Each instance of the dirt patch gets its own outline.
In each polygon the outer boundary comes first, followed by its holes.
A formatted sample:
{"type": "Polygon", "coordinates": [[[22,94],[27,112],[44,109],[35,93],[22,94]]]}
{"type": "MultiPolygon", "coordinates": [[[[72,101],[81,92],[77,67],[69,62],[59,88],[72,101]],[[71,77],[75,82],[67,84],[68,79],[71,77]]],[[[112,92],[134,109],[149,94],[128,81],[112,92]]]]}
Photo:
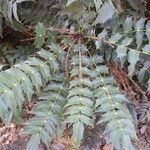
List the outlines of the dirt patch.
{"type": "MultiPolygon", "coordinates": [[[[21,135],[20,133],[22,132],[23,128],[20,126],[15,125],[15,124],[12,123],[8,126],[6,126],[1,124],[0,127],[0,150],[26,150],[27,144],[28,141],[30,137],[26,135],[21,135]]],[[[50,149],[55,150],[80,150],[76,148],[76,146],[73,141],[70,137],[69,130],[65,133],[65,134],[63,138],[57,140],[53,140],[52,144],[50,145],[50,149]]],[[[44,144],[40,144],[38,150],[47,150],[47,149],[44,144]]]]}
{"type": "Polygon", "coordinates": [[[25,150],[26,148],[26,144],[28,140],[28,138],[29,137],[20,135],[21,129],[21,127],[15,125],[15,124],[12,123],[8,126],[4,126],[4,125],[2,126],[1,124],[0,131],[0,150],[25,150]]]}

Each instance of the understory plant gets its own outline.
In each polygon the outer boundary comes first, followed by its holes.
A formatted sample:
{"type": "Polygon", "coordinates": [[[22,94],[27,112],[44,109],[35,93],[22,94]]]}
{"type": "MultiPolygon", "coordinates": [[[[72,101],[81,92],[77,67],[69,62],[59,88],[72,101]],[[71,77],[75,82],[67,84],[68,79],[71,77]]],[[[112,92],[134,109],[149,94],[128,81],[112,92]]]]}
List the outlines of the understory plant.
{"type": "MultiPolygon", "coordinates": [[[[37,150],[40,143],[44,143],[48,150],[53,139],[57,139],[62,137],[67,128],[71,133],[72,138],[79,148],[86,137],[87,128],[94,129],[98,126],[102,132],[100,136],[104,139],[105,144],[112,145],[112,148],[118,150],[134,150],[133,141],[138,139],[136,134],[137,118],[133,113],[135,110],[132,99],[122,93],[115,79],[110,72],[108,62],[113,61],[119,66],[127,71],[129,78],[135,78],[142,85],[148,98],[150,91],[150,21],[140,12],[135,11],[140,17],[136,19],[136,15],[130,9],[138,9],[140,2],[136,3],[137,8],[133,8],[134,4],[129,1],[123,2],[119,0],[116,2],[112,0],[78,0],[54,1],[40,0],[32,2],[31,0],[15,0],[17,1],[8,0],[0,2],[1,22],[1,37],[5,40],[5,27],[9,26],[14,30],[26,36],[19,40],[19,45],[11,47],[11,50],[15,50],[13,57],[6,58],[15,60],[14,64],[6,64],[10,66],[6,70],[4,62],[0,67],[0,118],[7,126],[11,122],[15,122],[25,126],[23,133],[31,136],[27,146],[27,150],[37,150]],[[29,55],[23,59],[16,59],[16,55],[20,48],[32,50],[29,55]],[[128,14],[125,14],[122,3],[127,5],[128,14]],[[30,109],[26,110],[23,105],[31,105],[30,109]],[[29,115],[28,120],[23,116],[29,115]],[[24,42],[28,47],[23,46],[24,42]],[[43,10],[41,15],[39,10],[43,10]],[[39,17],[34,16],[38,13],[39,17]],[[131,111],[130,106],[133,106],[131,111]]],[[[5,61],[6,55],[10,52],[7,44],[3,41],[1,53],[5,61]]]]}

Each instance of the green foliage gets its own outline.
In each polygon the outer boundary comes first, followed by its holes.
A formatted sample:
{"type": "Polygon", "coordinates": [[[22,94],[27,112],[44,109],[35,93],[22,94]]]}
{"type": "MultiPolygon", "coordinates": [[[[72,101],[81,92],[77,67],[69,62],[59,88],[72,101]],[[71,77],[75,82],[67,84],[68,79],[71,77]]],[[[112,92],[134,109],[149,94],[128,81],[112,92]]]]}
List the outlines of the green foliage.
{"type": "Polygon", "coordinates": [[[98,6],[97,11],[98,11],[98,15],[96,19],[93,24],[94,25],[98,24],[99,23],[103,24],[107,21],[112,18],[112,17],[116,11],[116,10],[111,1],[107,1],[103,4],[101,8],[100,7],[102,3],[101,0],[99,3],[97,2],[95,2],[96,8],[98,6]],[[98,5],[96,4],[98,3],[98,5]]]}
{"type": "MultiPolygon", "coordinates": [[[[72,136],[79,147],[84,139],[85,133],[87,128],[94,128],[104,123],[105,127],[104,132],[99,136],[104,136],[106,144],[112,144],[115,150],[133,150],[132,140],[136,138],[136,133],[134,125],[134,120],[128,108],[132,103],[126,96],[121,93],[114,78],[110,74],[107,65],[107,60],[112,60],[121,65],[122,68],[127,67],[129,77],[137,76],[139,82],[147,88],[147,92],[150,92],[150,65],[149,61],[150,47],[150,21],[147,21],[146,18],[138,18],[122,14],[123,17],[118,16],[122,13],[117,10],[121,7],[119,0],[116,6],[116,1],[110,0],[75,0],[57,1],[38,0],[36,3],[21,3],[29,0],[18,0],[14,1],[10,0],[0,2],[0,11],[2,12],[0,16],[0,34],[2,37],[3,24],[2,20],[11,26],[13,25],[13,29],[18,30],[18,26],[21,27],[25,26],[33,31],[31,41],[27,44],[33,51],[40,50],[29,57],[24,62],[20,59],[19,63],[14,64],[11,68],[5,70],[0,65],[0,117],[2,121],[8,124],[12,121],[24,122],[26,126],[24,133],[31,136],[27,146],[27,150],[37,150],[40,143],[44,143],[48,148],[51,141],[55,138],[60,138],[67,127],[72,128],[72,136]],[[25,112],[22,106],[26,103],[34,104],[30,111],[25,112]],[[26,123],[24,120],[24,113],[29,114],[30,118],[26,123]],[[20,24],[16,27],[16,22],[20,24]],[[20,7],[18,12],[18,4],[20,7]]],[[[133,3],[128,0],[131,6],[135,9],[140,5],[134,7],[133,3]]],[[[20,49],[26,49],[22,44],[20,49]]]]}
{"type": "MultiPolygon", "coordinates": [[[[0,104],[1,102],[0,111],[0,115],[1,119],[7,123],[9,123],[10,122],[13,116],[17,117],[17,112],[22,109],[22,105],[26,98],[29,102],[31,102],[32,96],[35,92],[40,92],[40,88],[44,85],[45,82],[50,80],[51,79],[51,75],[59,69],[57,67],[56,69],[57,60],[53,57],[59,53],[52,49],[49,52],[43,49],[37,53],[40,58],[32,57],[28,57],[30,58],[26,61],[15,65],[9,69],[5,71],[1,71],[0,74],[0,84],[1,82],[0,91],[0,100],[1,98],[0,104]]],[[[54,43],[53,46],[54,48],[54,43]]]]}
{"type": "Polygon", "coordinates": [[[64,112],[64,109],[63,108],[66,102],[67,91],[64,86],[65,86],[65,79],[63,79],[63,75],[61,78],[59,73],[53,79],[52,77],[51,81],[45,89],[43,90],[38,102],[32,109],[29,113],[36,116],[32,118],[27,122],[28,126],[24,133],[32,135],[29,142],[28,141],[27,150],[37,150],[37,147],[40,143],[41,140],[47,147],[48,148],[50,144],[52,138],[57,137],[62,135],[64,129],[62,113],[64,112]]]}
{"type": "MultiPolygon", "coordinates": [[[[96,48],[101,49],[105,49],[105,46],[100,43],[105,43],[103,44],[107,45],[109,44],[113,51],[114,49],[115,51],[113,54],[115,58],[115,59],[119,60],[122,68],[125,64],[127,62],[129,63],[128,68],[128,75],[132,77],[132,76],[137,75],[139,79],[140,82],[146,85],[147,90],[148,88],[148,82],[150,75],[149,68],[150,70],[149,60],[150,56],[148,55],[150,54],[149,43],[150,39],[149,34],[150,27],[149,25],[150,21],[146,22],[146,18],[142,18],[134,23],[132,17],[127,17],[120,27],[118,30],[118,32],[116,31],[109,37],[107,31],[104,35],[104,37],[100,38],[99,37],[103,36],[103,33],[99,34],[98,40],[96,41],[96,45],[101,45],[101,47],[99,46],[96,48]],[[144,71],[141,64],[141,67],[138,66],[140,61],[144,61],[146,65],[143,66],[145,66],[144,68],[145,70],[144,71]],[[147,81],[147,85],[145,84],[147,81]],[[116,55],[116,56],[114,55],[115,53],[116,55]],[[141,81],[145,80],[144,81],[144,82],[141,81]],[[140,72],[138,71],[141,70],[140,72]],[[146,74],[146,79],[145,77],[146,74]],[[141,73],[142,71],[142,75],[141,73]]],[[[111,52],[109,52],[108,56],[105,57],[111,57],[111,52]]]]}
{"type": "Polygon", "coordinates": [[[36,47],[36,48],[40,48],[45,42],[46,30],[43,24],[42,23],[38,23],[36,26],[36,37],[34,43],[36,47]]]}
{"type": "MultiPolygon", "coordinates": [[[[148,21],[145,26],[145,18],[142,18],[135,23],[135,25],[134,25],[131,17],[129,18],[127,17],[123,24],[123,33],[121,34],[119,39],[115,40],[112,38],[109,42],[115,45],[116,45],[117,49],[116,48],[117,57],[121,62],[121,66],[123,66],[126,60],[131,64],[128,67],[128,72],[129,76],[132,76],[138,73],[136,68],[137,62],[143,59],[142,57],[143,55],[148,57],[147,62],[149,59],[150,50],[149,47],[149,40],[150,42],[149,32],[150,28],[149,24],[150,22],[148,21]],[[133,47],[132,48],[133,43],[135,46],[133,47]],[[134,43],[136,40],[136,45],[134,43]],[[144,29],[145,27],[145,31],[144,29]],[[133,38],[134,37],[136,38],[133,38]]],[[[149,65],[148,65],[144,67],[148,69],[149,69],[149,65]]],[[[149,77],[146,81],[147,83],[148,81],[149,77]]],[[[150,75],[148,72],[149,76],[150,76],[150,75]]],[[[141,77],[140,74],[139,77],[141,77]]]]}
{"type": "Polygon", "coordinates": [[[18,16],[17,9],[17,5],[23,2],[28,1],[35,1],[33,0],[14,0],[16,1],[12,0],[1,0],[0,5],[0,12],[3,14],[7,21],[9,21],[12,25],[13,23],[13,16],[14,18],[17,22],[20,22],[20,20],[18,16]]]}
{"type": "Polygon", "coordinates": [[[77,0],[68,0],[66,6],[67,6],[76,1],[77,0]]]}
{"type": "Polygon", "coordinates": [[[97,59],[98,60],[94,62],[96,71],[96,77],[94,81],[93,80],[94,92],[94,96],[96,100],[95,105],[95,112],[101,114],[101,117],[97,124],[106,123],[107,123],[107,126],[103,134],[105,134],[107,138],[106,139],[108,143],[113,143],[115,149],[123,149],[125,150],[134,149],[132,145],[131,140],[136,137],[136,133],[133,122],[133,119],[126,105],[128,103],[130,103],[126,98],[119,90],[113,78],[109,76],[108,68],[105,66],[106,70],[105,72],[101,64],[102,62],[97,59]],[[108,138],[107,134],[109,134],[108,138]]]}
{"type": "MultiPolygon", "coordinates": [[[[77,143],[81,143],[80,142],[83,138],[84,130],[84,126],[92,126],[92,118],[91,120],[92,115],[93,101],[92,102],[93,97],[92,88],[92,83],[90,80],[91,74],[90,76],[91,72],[88,68],[88,65],[90,64],[85,64],[89,62],[88,57],[86,63],[82,61],[84,60],[82,54],[86,51],[86,47],[83,45],[77,44],[79,45],[74,45],[73,49],[75,54],[71,61],[70,63],[72,64],[72,69],[70,72],[70,73],[72,80],[70,81],[69,94],[67,98],[67,103],[65,106],[66,112],[63,114],[67,116],[65,122],[69,123],[73,125],[73,136],[77,143]]],[[[87,58],[84,55],[85,59],[87,58]]]]}
{"type": "MultiPolygon", "coordinates": [[[[49,114],[55,117],[58,113],[59,119],[54,119],[72,125],[73,131],[73,137],[78,144],[80,143],[83,138],[85,129],[88,126],[94,126],[94,116],[98,114],[102,114],[102,117],[98,124],[100,123],[107,122],[107,126],[103,134],[109,134],[108,144],[112,142],[115,148],[119,150],[123,148],[126,149],[133,149],[131,141],[134,138],[136,138],[136,133],[135,131],[132,117],[127,108],[125,104],[130,102],[122,95],[113,78],[109,76],[109,72],[107,67],[103,63],[103,57],[96,55],[90,58],[85,55],[88,51],[84,45],[78,44],[73,46],[73,56],[70,62],[72,64],[72,68],[70,72],[71,78],[69,85],[69,92],[66,99],[59,95],[52,93],[51,90],[54,91],[58,91],[59,89],[63,90],[62,85],[64,84],[56,84],[58,81],[54,79],[54,83],[50,83],[46,89],[46,91],[40,99],[46,99],[46,102],[43,101],[38,103],[33,109],[31,113],[37,116],[29,122],[29,126],[27,131],[32,131],[27,134],[37,134],[44,143],[48,145],[43,139],[44,130],[48,130],[49,136],[54,137],[58,134],[54,133],[59,130],[54,128],[51,131],[51,125],[45,129],[46,123],[44,116],[49,118],[47,114],[50,111],[45,108],[52,110],[53,111],[49,114]],[[62,103],[65,99],[65,103],[59,107],[58,103],[62,103]],[[60,116],[64,110],[63,116],[60,116]],[[33,124],[36,120],[35,127],[33,124]],[[61,97],[57,100],[56,97],[61,97]],[[39,134],[39,127],[41,132],[39,134]],[[64,109],[62,108],[64,104],[64,109]]],[[[34,146],[34,141],[37,142],[34,138],[37,138],[37,136],[32,136],[29,145],[32,141],[34,146]]],[[[55,124],[55,126],[62,130],[58,124],[55,124]]],[[[59,94],[62,92],[56,92],[59,94]]]]}

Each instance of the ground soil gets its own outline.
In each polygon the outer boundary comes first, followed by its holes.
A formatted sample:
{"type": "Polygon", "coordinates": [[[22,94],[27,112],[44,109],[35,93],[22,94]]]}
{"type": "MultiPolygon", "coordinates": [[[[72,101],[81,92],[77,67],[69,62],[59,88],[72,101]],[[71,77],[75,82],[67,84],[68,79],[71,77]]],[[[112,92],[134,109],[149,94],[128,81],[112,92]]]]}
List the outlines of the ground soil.
{"type": "MultiPolygon", "coordinates": [[[[8,132],[7,133],[8,137],[6,141],[0,145],[0,150],[26,150],[27,142],[29,138],[28,136],[20,136],[19,133],[21,129],[19,130],[17,130],[15,134],[14,132],[12,136],[12,131],[8,132]],[[11,136],[11,140],[10,138],[11,136]],[[8,140],[9,138],[9,142],[8,140]]],[[[61,139],[56,141],[52,144],[51,149],[54,150],[78,150],[72,140],[68,138],[63,138],[61,139]]],[[[137,150],[150,150],[150,142],[149,144],[144,140],[146,139],[142,138],[138,140],[139,141],[134,142],[135,148],[137,150]]],[[[39,147],[39,150],[47,150],[44,145],[41,144],[39,147]]],[[[3,137],[0,137],[0,141],[1,139],[3,137]]],[[[104,149],[107,150],[109,149],[104,149]]],[[[98,150],[97,148],[96,150],[98,150]]],[[[99,150],[101,150],[100,148],[99,150]]],[[[4,131],[4,128],[3,129],[4,131]]]]}

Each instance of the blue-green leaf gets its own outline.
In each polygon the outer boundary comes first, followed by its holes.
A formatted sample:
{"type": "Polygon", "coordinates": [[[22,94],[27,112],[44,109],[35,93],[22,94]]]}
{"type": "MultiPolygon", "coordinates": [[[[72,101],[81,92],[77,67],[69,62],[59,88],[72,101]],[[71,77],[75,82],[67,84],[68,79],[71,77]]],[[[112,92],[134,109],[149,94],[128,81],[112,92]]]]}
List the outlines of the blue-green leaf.
{"type": "Polygon", "coordinates": [[[139,51],[134,50],[130,50],[128,53],[128,61],[130,64],[128,68],[129,73],[128,71],[129,76],[133,76],[134,70],[135,70],[135,66],[137,62],[139,59],[139,53],[140,55],[139,51]]]}
{"type": "Polygon", "coordinates": [[[115,14],[116,10],[111,1],[107,2],[105,2],[100,9],[99,9],[97,18],[96,19],[93,24],[94,25],[98,24],[99,23],[104,24],[107,20],[111,19],[114,14],[115,14]]]}
{"type": "Polygon", "coordinates": [[[73,124],[73,136],[77,143],[78,143],[78,145],[83,138],[84,128],[84,124],[80,121],[79,121],[73,124]]]}
{"type": "Polygon", "coordinates": [[[124,26],[125,31],[130,32],[132,29],[133,24],[132,17],[127,17],[123,24],[123,28],[124,26]]]}
{"type": "Polygon", "coordinates": [[[144,34],[143,30],[144,28],[145,18],[141,18],[141,19],[137,21],[135,26],[136,34],[136,39],[137,49],[139,49],[142,44],[144,37],[143,39],[144,34]]]}
{"type": "Polygon", "coordinates": [[[40,142],[40,136],[37,132],[37,134],[31,136],[31,137],[27,145],[27,150],[38,150],[38,149],[40,142]]]}

